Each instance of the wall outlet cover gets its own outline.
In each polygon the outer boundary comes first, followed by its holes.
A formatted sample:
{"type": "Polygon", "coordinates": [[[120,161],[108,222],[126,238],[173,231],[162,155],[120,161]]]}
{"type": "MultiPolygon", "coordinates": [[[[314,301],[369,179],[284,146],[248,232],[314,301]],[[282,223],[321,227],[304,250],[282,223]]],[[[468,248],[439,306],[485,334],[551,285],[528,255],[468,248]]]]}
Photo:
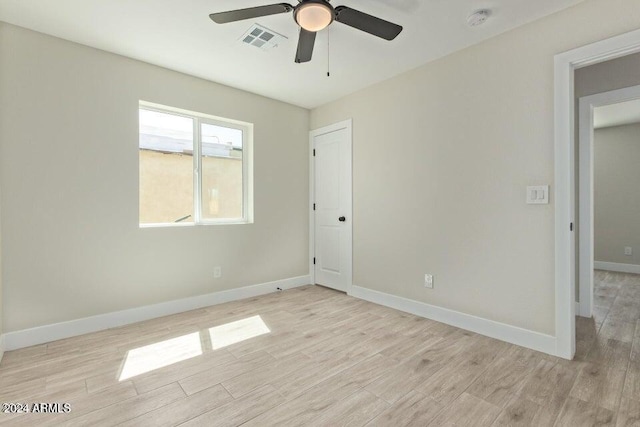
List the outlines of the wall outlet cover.
{"type": "Polygon", "coordinates": [[[433,289],[433,275],[429,274],[425,274],[425,280],[424,285],[426,288],[433,289]]]}

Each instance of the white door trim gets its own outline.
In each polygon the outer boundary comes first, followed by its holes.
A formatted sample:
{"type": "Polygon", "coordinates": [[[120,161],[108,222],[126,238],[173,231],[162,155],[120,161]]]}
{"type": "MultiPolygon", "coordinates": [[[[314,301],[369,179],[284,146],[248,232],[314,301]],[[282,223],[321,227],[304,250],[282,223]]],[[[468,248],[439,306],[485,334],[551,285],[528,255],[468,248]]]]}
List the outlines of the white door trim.
{"type": "Polygon", "coordinates": [[[575,201],[574,171],[575,163],[574,136],[575,116],[574,73],[575,69],[634,53],[640,52],[640,29],[594,43],[556,55],[554,59],[554,76],[555,80],[554,99],[555,139],[554,153],[555,199],[555,306],[556,352],[558,356],[569,359],[573,358],[575,351],[575,284],[572,280],[575,270],[575,261],[571,256],[575,241],[574,236],[568,225],[574,221],[575,201]]]}
{"type": "Polygon", "coordinates": [[[594,253],[594,159],[593,155],[594,143],[594,108],[640,98],[640,85],[582,97],[579,101],[579,164],[578,168],[579,176],[579,262],[579,296],[578,315],[585,317],[591,317],[593,308],[593,287],[594,253]]]}
{"type": "MultiPolygon", "coordinates": [[[[314,137],[342,129],[347,129],[348,139],[347,141],[349,152],[353,154],[352,145],[353,136],[352,133],[352,119],[348,119],[337,123],[313,130],[309,132],[309,186],[310,184],[309,193],[310,198],[309,203],[309,271],[312,284],[316,283],[314,262],[315,248],[315,212],[313,208],[315,197],[315,166],[313,153],[314,147],[314,137]]],[[[349,202],[349,206],[347,210],[347,217],[353,222],[352,185],[353,178],[352,163],[350,163],[348,174],[350,178],[349,183],[350,187],[349,192],[351,196],[349,202]]],[[[347,279],[347,293],[350,293],[353,281],[353,266],[350,267],[347,279]]]]}

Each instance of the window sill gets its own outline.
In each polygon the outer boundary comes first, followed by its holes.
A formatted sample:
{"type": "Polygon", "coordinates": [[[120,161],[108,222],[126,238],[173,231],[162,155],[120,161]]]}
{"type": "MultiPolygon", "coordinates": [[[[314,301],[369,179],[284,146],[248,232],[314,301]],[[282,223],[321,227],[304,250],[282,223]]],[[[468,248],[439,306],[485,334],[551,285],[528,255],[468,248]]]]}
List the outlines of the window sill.
{"type": "Polygon", "coordinates": [[[239,225],[252,224],[254,221],[240,220],[229,220],[225,221],[205,221],[198,223],[159,223],[139,224],[139,229],[154,228],[160,228],[183,227],[194,227],[205,226],[228,225],[239,225]]]}

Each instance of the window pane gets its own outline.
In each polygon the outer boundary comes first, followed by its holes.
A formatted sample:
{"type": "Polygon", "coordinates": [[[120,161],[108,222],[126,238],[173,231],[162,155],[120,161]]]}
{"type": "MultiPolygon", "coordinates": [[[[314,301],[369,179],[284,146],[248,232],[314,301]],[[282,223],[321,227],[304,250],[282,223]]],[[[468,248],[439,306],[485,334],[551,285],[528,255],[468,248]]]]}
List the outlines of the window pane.
{"type": "Polygon", "coordinates": [[[139,159],[140,181],[140,224],[158,223],[193,222],[193,190],[193,119],[149,110],[139,109],[139,159]]]}
{"type": "Polygon", "coordinates": [[[243,217],[243,145],[243,134],[241,130],[202,123],[201,127],[202,155],[201,163],[202,171],[202,217],[205,220],[209,219],[230,218],[238,219],[243,217]]]}

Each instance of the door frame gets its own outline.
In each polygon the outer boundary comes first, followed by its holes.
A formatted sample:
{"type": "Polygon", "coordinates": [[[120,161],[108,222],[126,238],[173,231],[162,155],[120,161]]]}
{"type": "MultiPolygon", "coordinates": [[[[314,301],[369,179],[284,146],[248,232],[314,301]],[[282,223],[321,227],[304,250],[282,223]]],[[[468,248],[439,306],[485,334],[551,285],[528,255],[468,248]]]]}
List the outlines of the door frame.
{"type": "Polygon", "coordinates": [[[579,179],[579,218],[578,222],[579,240],[578,256],[579,264],[579,292],[578,315],[584,317],[591,317],[593,312],[594,288],[594,206],[594,108],[632,100],[640,99],[640,85],[611,91],[599,93],[579,98],[579,139],[578,143],[579,151],[578,167],[579,179]]]}
{"type": "Polygon", "coordinates": [[[640,52],[640,30],[636,30],[559,54],[554,57],[554,159],[555,221],[555,317],[556,355],[571,360],[575,353],[575,290],[575,234],[569,227],[574,222],[575,202],[576,195],[575,186],[575,110],[574,73],[576,69],[635,53],[640,52]]]}
{"type": "Polygon", "coordinates": [[[353,144],[352,119],[349,119],[309,131],[309,234],[309,268],[311,283],[315,286],[315,267],[313,262],[315,255],[315,211],[313,208],[315,197],[315,178],[314,141],[314,137],[346,128],[348,137],[347,139],[348,149],[351,156],[348,173],[349,179],[349,191],[350,199],[346,214],[351,222],[351,248],[352,254],[351,258],[352,262],[347,275],[347,294],[351,294],[353,279],[353,144]]]}

